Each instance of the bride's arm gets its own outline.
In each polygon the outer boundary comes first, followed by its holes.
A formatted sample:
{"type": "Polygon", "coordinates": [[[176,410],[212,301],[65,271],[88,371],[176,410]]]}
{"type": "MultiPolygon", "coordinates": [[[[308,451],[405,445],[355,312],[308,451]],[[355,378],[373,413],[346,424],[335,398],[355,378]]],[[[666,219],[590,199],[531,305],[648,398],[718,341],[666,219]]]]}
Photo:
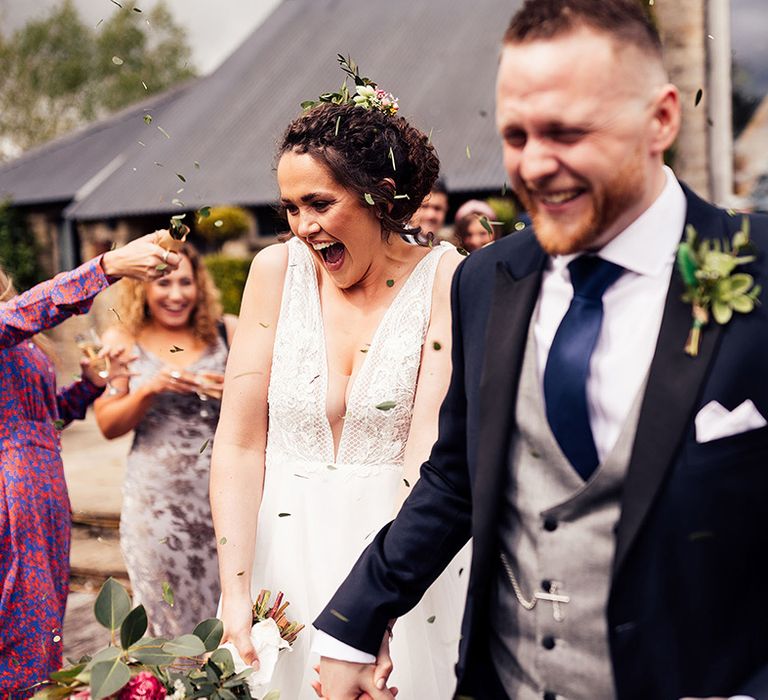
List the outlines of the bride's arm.
{"type": "Polygon", "coordinates": [[[214,527],[216,533],[222,594],[222,616],[225,639],[233,642],[246,662],[250,663],[255,657],[250,641],[251,573],[253,563],[258,511],[262,498],[268,418],[267,398],[274,341],[288,256],[287,245],[274,245],[259,253],[253,261],[244,293],[240,318],[233,340],[227,363],[221,412],[213,447],[210,481],[210,495],[214,527]]]}
{"type": "Polygon", "coordinates": [[[423,350],[415,397],[410,431],[405,451],[404,478],[395,510],[397,512],[418,478],[421,465],[427,459],[438,434],[438,417],[440,406],[447,392],[451,374],[451,324],[450,291],[453,274],[464,257],[452,250],[443,255],[438,265],[433,289],[431,315],[423,350]]]}

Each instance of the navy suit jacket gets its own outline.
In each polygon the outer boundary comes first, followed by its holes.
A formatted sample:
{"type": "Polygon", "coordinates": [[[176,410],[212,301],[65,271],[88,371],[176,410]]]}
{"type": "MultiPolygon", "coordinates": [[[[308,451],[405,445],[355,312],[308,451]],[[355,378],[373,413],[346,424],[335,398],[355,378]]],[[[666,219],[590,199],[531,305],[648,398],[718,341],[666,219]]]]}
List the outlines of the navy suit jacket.
{"type": "MultiPolygon", "coordinates": [[[[747,314],[736,314],[725,327],[712,322],[703,330],[699,355],[693,359],[683,352],[691,323],[691,306],[680,299],[685,289],[676,270],[672,277],[622,496],[607,616],[617,698],[621,700],[677,700],[682,697],[729,696],[743,691],[768,700],[768,427],[701,444],[695,441],[694,419],[700,408],[715,399],[730,411],[748,398],[768,418],[768,319],[764,305],[747,314]]],[[[487,656],[490,587],[498,567],[498,516],[509,470],[507,461],[519,377],[528,327],[538,296],[546,256],[529,230],[511,236],[473,254],[458,268],[452,287],[453,333],[453,375],[440,415],[439,436],[419,480],[396,519],[378,534],[315,624],[320,629],[357,648],[376,654],[388,620],[410,610],[469,537],[473,536],[473,555],[458,665],[459,693],[479,699],[504,697],[490,686],[487,656]]],[[[687,190],[687,220],[703,238],[731,238],[743,219],[709,205],[687,190]]],[[[746,268],[764,288],[768,280],[768,217],[751,216],[751,234],[758,258],[746,268]]]]}

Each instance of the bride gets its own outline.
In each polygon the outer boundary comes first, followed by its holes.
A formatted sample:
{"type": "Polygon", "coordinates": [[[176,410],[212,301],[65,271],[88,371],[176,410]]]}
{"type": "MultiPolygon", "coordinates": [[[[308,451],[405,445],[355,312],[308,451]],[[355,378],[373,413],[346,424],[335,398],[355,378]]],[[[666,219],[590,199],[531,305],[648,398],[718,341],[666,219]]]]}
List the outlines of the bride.
{"type": "MultiPolygon", "coordinates": [[[[451,245],[421,246],[407,242],[407,223],[436,179],[440,164],[428,137],[374,98],[361,105],[318,103],[289,125],[279,146],[277,174],[281,200],[293,237],[258,254],[252,265],[227,368],[221,417],[215,437],[211,473],[211,498],[219,555],[225,637],[248,663],[256,657],[249,638],[252,601],[260,589],[282,590],[290,604],[287,616],[306,625],[290,652],[282,652],[271,686],[287,698],[313,698],[312,622],[378,529],[394,516],[436,437],[438,413],[450,376],[450,280],[461,257],[451,245]]],[[[395,624],[391,653],[396,671],[391,680],[406,698],[451,698],[464,593],[457,563],[433,587],[419,606],[395,624]]]]}

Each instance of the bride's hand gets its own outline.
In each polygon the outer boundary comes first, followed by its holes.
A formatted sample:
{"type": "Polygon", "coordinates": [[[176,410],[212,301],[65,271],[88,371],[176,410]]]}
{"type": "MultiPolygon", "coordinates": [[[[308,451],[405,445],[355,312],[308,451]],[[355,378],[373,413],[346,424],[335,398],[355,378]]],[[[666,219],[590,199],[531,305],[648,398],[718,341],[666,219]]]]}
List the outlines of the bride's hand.
{"type": "Polygon", "coordinates": [[[257,670],[259,669],[259,659],[250,637],[252,622],[252,603],[249,596],[234,600],[222,600],[222,612],[221,617],[224,628],[222,642],[229,642],[234,645],[243,662],[252,666],[257,670]]]}

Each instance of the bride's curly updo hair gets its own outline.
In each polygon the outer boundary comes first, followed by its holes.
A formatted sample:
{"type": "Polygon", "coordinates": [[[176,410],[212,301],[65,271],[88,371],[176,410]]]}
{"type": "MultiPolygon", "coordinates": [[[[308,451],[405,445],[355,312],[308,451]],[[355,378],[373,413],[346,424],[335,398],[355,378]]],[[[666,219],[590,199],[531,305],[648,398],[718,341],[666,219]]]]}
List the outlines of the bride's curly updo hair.
{"type": "Polygon", "coordinates": [[[308,110],[289,125],[282,138],[277,155],[278,160],[286,152],[307,153],[326,166],[336,181],[342,186],[357,193],[363,206],[373,206],[382,222],[382,233],[385,238],[391,233],[419,233],[416,229],[407,228],[407,224],[431,189],[438,176],[440,164],[438,157],[427,135],[407,122],[405,118],[391,115],[374,109],[366,109],[352,103],[343,104],[321,103],[308,110]]]}

